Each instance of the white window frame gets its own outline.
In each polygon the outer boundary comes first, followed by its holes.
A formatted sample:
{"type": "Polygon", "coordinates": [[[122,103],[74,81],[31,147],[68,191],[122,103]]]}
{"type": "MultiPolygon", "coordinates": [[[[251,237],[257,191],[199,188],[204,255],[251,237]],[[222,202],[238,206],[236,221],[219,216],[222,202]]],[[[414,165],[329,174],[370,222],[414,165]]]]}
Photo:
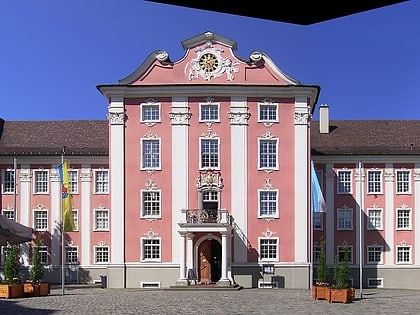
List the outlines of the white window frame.
{"type": "Polygon", "coordinates": [[[323,230],[323,213],[321,212],[312,212],[313,225],[313,229],[316,230],[323,230]]]}
{"type": "Polygon", "coordinates": [[[277,237],[259,237],[258,240],[258,251],[259,255],[258,256],[258,260],[262,262],[268,262],[279,261],[279,238],[277,237]],[[264,251],[268,253],[267,256],[269,257],[262,257],[262,254],[263,250],[262,246],[264,246],[269,247],[264,251]],[[274,241],[274,243],[266,244],[261,244],[265,241],[274,241]],[[273,255],[269,253],[274,253],[274,255],[273,255]],[[273,249],[270,248],[272,247],[273,249]]]}
{"type": "Polygon", "coordinates": [[[40,245],[42,246],[38,246],[39,250],[40,257],[40,261],[42,265],[47,265],[49,264],[48,257],[48,247],[45,245],[40,245]]]}
{"type": "Polygon", "coordinates": [[[15,170],[13,169],[4,169],[2,170],[1,171],[1,178],[2,194],[14,194],[16,185],[16,181],[15,170]]]}
{"type": "Polygon", "coordinates": [[[15,221],[15,211],[12,209],[2,209],[2,215],[8,219],[11,219],[9,220],[15,221]]]}
{"type": "Polygon", "coordinates": [[[258,103],[258,122],[263,123],[275,123],[279,122],[279,104],[277,103],[258,103]],[[269,118],[262,118],[263,108],[267,109],[267,112],[271,112],[269,109],[275,108],[275,117],[273,118],[267,117],[269,118]]]}
{"type": "Polygon", "coordinates": [[[338,245],[337,248],[337,253],[339,260],[338,258],[338,263],[342,263],[344,259],[344,250],[346,246],[349,250],[349,259],[348,263],[351,264],[353,264],[353,246],[351,245],[338,245]]]}
{"type": "Polygon", "coordinates": [[[351,170],[343,169],[341,170],[337,170],[337,194],[352,194],[353,183],[352,182],[353,175],[351,170]],[[342,177],[345,176],[345,178],[342,177]]]}
{"type": "Polygon", "coordinates": [[[49,223],[49,214],[47,209],[34,209],[33,212],[33,226],[36,231],[48,231],[49,223]],[[37,228],[37,223],[40,223],[38,222],[42,222],[40,228],[37,228]],[[39,218],[38,215],[42,215],[43,214],[46,216],[44,217],[39,218]]]}
{"type": "Polygon", "coordinates": [[[395,178],[396,180],[396,184],[395,188],[396,190],[396,194],[411,194],[411,176],[411,170],[401,169],[400,170],[396,170],[395,178]]]}
{"type": "MultiPolygon", "coordinates": [[[[141,138],[141,169],[144,170],[161,170],[161,160],[162,156],[161,143],[161,138],[155,137],[151,137],[147,138],[141,138]],[[148,143],[152,144],[157,143],[158,145],[158,152],[146,152],[145,147],[146,143],[148,143]],[[146,157],[151,157],[150,164],[146,162],[146,157]],[[154,165],[155,160],[156,161],[158,165],[154,165]],[[156,155],[158,155],[158,158],[156,159],[156,155]]],[[[154,149],[154,144],[153,147],[154,149]]]]}
{"type": "Polygon", "coordinates": [[[49,171],[45,169],[36,169],[38,170],[33,170],[33,194],[38,194],[36,195],[43,194],[49,194],[49,171]],[[41,173],[45,173],[46,175],[46,179],[41,181],[38,177],[38,173],[39,175],[41,173]],[[38,184],[40,184],[42,183],[44,187],[45,185],[45,190],[43,189],[41,190],[38,184]]]}
{"type": "Polygon", "coordinates": [[[95,169],[94,171],[93,169],[94,177],[94,194],[109,194],[109,187],[110,183],[109,180],[110,178],[108,169],[95,169]],[[101,178],[98,178],[99,174],[103,174],[104,176],[106,173],[106,180],[102,175],[101,178]]]}
{"type": "Polygon", "coordinates": [[[406,245],[397,245],[396,247],[395,256],[396,254],[395,260],[396,258],[396,264],[401,265],[413,264],[412,263],[412,246],[406,245]],[[405,257],[401,257],[401,255],[404,256],[408,255],[408,260],[405,259],[405,257]],[[403,260],[400,259],[403,258],[403,260]]]}
{"type": "Polygon", "coordinates": [[[159,237],[154,237],[152,238],[141,238],[140,242],[141,244],[141,254],[140,261],[143,262],[161,262],[162,256],[162,239],[159,237]],[[155,248],[158,248],[158,257],[146,257],[144,256],[148,253],[152,256],[153,256],[153,252],[155,251],[155,248]],[[154,242],[152,241],[156,241],[158,242],[154,244],[146,244],[148,242],[154,242]],[[147,251],[146,248],[147,245],[148,245],[149,249],[147,251]]]}
{"type": "Polygon", "coordinates": [[[109,209],[101,208],[98,208],[94,209],[94,231],[109,231],[110,221],[109,223],[110,217],[110,213],[109,209]],[[99,214],[107,214],[103,216],[99,216],[99,214]]]}
{"type": "Polygon", "coordinates": [[[263,189],[259,189],[258,192],[258,218],[279,218],[279,190],[275,189],[271,189],[267,190],[263,189]],[[262,213],[262,207],[261,207],[263,202],[265,203],[263,204],[274,205],[276,210],[272,213],[266,214],[262,213]],[[268,194],[270,195],[274,194],[275,199],[263,200],[262,199],[262,194],[268,194]]]}
{"type": "Polygon", "coordinates": [[[161,121],[161,103],[149,102],[145,103],[141,103],[140,106],[140,121],[141,123],[150,124],[160,123],[161,121]],[[154,114],[155,112],[153,111],[157,108],[158,110],[158,116],[156,119],[155,117],[149,118],[145,118],[146,109],[152,110],[154,114]]]}
{"type": "Polygon", "coordinates": [[[383,209],[374,207],[375,208],[368,208],[367,211],[367,217],[368,221],[367,228],[369,230],[383,230],[383,218],[382,220],[383,214],[383,209]]]}
{"type": "Polygon", "coordinates": [[[68,245],[66,245],[65,248],[65,264],[68,265],[75,265],[79,263],[78,258],[79,260],[78,250],[78,246],[68,245]]]}
{"type": "Polygon", "coordinates": [[[382,177],[383,179],[383,174],[382,170],[376,169],[370,169],[372,170],[367,170],[367,194],[368,194],[372,195],[383,194],[383,184],[382,177]]]}
{"type": "Polygon", "coordinates": [[[95,259],[94,263],[97,264],[105,264],[109,263],[110,254],[109,250],[109,246],[101,246],[97,245],[99,246],[94,246],[94,259],[95,259]],[[106,255],[106,259],[102,256],[106,255]]]}
{"type": "Polygon", "coordinates": [[[75,232],[79,230],[79,228],[78,221],[79,223],[78,217],[78,213],[79,213],[78,209],[72,209],[73,220],[74,224],[73,226],[74,226],[73,232],[75,232]]]}
{"type": "Polygon", "coordinates": [[[262,138],[258,138],[258,169],[261,170],[278,170],[279,168],[279,139],[274,137],[266,138],[268,137],[264,137],[262,138]],[[267,151],[262,152],[261,147],[263,142],[274,144],[275,151],[274,153],[270,152],[265,152],[267,151]],[[275,166],[271,165],[271,161],[273,161],[272,156],[275,156],[275,162],[274,160],[275,166]],[[263,158],[263,154],[265,158],[264,160],[263,158]],[[265,160],[268,162],[263,162],[265,160]]]}
{"type": "Polygon", "coordinates": [[[313,264],[319,264],[319,258],[322,251],[322,246],[318,245],[314,245],[313,248],[313,264]]]}
{"type": "Polygon", "coordinates": [[[199,140],[199,153],[200,169],[202,170],[209,169],[216,170],[220,170],[220,141],[219,137],[215,137],[209,138],[200,137],[199,140]],[[205,142],[216,142],[217,146],[217,152],[216,152],[212,150],[214,146],[210,144],[209,151],[204,152],[203,149],[203,143],[205,142]],[[204,165],[204,160],[203,155],[209,156],[208,161],[208,165],[204,165]],[[213,157],[216,156],[217,161],[214,161],[213,157]]]}
{"type": "Polygon", "coordinates": [[[351,208],[337,208],[337,230],[353,230],[353,209],[351,208]]]}
{"type": "Polygon", "coordinates": [[[220,122],[220,104],[218,103],[200,103],[199,106],[199,122],[220,122]],[[210,117],[212,112],[213,113],[212,109],[213,109],[216,108],[217,117],[216,118],[208,117],[202,117],[207,113],[208,113],[210,117]],[[206,111],[208,110],[204,110],[208,108],[210,110],[206,111]]]}
{"type": "Polygon", "coordinates": [[[383,264],[383,246],[375,244],[371,245],[368,245],[367,248],[367,264],[371,264],[375,265],[379,264],[383,264]],[[376,258],[378,255],[379,253],[379,260],[374,259],[373,261],[371,258],[372,257],[376,258]]]}
{"type": "Polygon", "coordinates": [[[396,221],[395,219],[396,226],[396,230],[412,230],[412,212],[413,212],[411,208],[404,207],[400,207],[396,209],[396,221]],[[408,216],[406,215],[402,216],[403,212],[405,215],[408,211],[408,216]],[[406,225],[405,222],[409,222],[406,225]],[[400,223],[404,223],[405,224],[400,224],[400,223]]]}
{"type": "Polygon", "coordinates": [[[75,195],[80,193],[79,192],[78,173],[79,173],[77,169],[71,169],[68,171],[69,183],[70,187],[70,191],[71,195],[75,195]]]}
{"type": "Polygon", "coordinates": [[[161,218],[162,214],[162,195],[161,190],[157,189],[153,190],[141,190],[140,193],[141,210],[140,217],[143,218],[161,218]],[[147,211],[150,212],[154,212],[154,208],[158,205],[158,213],[156,214],[146,214],[146,205],[149,204],[151,208],[149,209],[152,209],[147,211]],[[153,198],[153,194],[156,194],[157,198],[156,200],[146,200],[146,195],[151,195],[151,198],[153,198]]]}

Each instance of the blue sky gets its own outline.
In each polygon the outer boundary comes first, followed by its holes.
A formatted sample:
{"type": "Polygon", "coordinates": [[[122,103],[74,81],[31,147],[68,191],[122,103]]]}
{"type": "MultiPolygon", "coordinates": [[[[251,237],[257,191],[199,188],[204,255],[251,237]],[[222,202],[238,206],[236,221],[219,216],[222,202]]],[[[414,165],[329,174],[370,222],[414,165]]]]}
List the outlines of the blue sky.
{"type": "Polygon", "coordinates": [[[182,41],[209,31],[236,41],[238,46],[237,55],[247,58],[252,50],[264,51],[288,75],[304,84],[320,85],[321,89],[318,104],[329,104],[331,119],[420,119],[420,0],[414,0],[306,26],[207,11],[140,0],[79,0],[67,1],[45,0],[8,0],[0,3],[0,32],[2,43],[0,51],[1,95],[0,118],[7,120],[37,120],[106,119],[107,101],[95,87],[99,84],[115,84],[140,66],[150,53],[158,49],[166,50],[173,62],[183,57],[182,41]]]}

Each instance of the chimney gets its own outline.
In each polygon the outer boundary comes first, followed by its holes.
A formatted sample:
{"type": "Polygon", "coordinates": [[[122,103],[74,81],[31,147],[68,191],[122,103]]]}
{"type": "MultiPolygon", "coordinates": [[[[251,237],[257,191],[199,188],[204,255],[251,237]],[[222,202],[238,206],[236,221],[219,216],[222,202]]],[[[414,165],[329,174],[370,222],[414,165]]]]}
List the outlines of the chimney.
{"type": "Polygon", "coordinates": [[[319,130],[321,134],[328,134],[329,132],[329,106],[325,104],[322,104],[320,107],[320,115],[319,126],[319,130]]]}

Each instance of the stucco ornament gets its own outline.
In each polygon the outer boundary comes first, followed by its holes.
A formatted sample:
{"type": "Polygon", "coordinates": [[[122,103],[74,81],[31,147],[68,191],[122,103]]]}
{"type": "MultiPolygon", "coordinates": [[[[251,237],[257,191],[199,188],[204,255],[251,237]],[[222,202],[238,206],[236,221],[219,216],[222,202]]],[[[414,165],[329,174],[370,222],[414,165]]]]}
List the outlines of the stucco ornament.
{"type": "Polygon", "coordinates": [[[208,81],[212,80],[211,79],[219,77],[225,74],[227,78],[227,81],[234,81],[234,73],[238,73],[239,69],[234,66],[240,63],[236,62],[233,62],[230,58],[222,56],[223,50],[220,48],[214,48],[209,41],[204,47],[200,47],[196,49],[197,56],[189,62],[185,68],[185,73],[188,77],[189,81],[195,80],[200,77],[208,81]]]}

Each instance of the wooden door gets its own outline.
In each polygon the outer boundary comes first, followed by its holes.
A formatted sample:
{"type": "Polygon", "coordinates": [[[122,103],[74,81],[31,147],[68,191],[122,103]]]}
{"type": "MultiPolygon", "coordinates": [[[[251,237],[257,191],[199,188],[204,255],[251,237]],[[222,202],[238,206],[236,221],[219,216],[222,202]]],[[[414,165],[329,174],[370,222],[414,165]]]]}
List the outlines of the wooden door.
{"type": "Polygon", "coordinates": [[[211,243],[210,239],[205,241],[200,244],[199,249],[199,265],[199,282],[204,283],[210,283],[211,279],[211,243]]]}

